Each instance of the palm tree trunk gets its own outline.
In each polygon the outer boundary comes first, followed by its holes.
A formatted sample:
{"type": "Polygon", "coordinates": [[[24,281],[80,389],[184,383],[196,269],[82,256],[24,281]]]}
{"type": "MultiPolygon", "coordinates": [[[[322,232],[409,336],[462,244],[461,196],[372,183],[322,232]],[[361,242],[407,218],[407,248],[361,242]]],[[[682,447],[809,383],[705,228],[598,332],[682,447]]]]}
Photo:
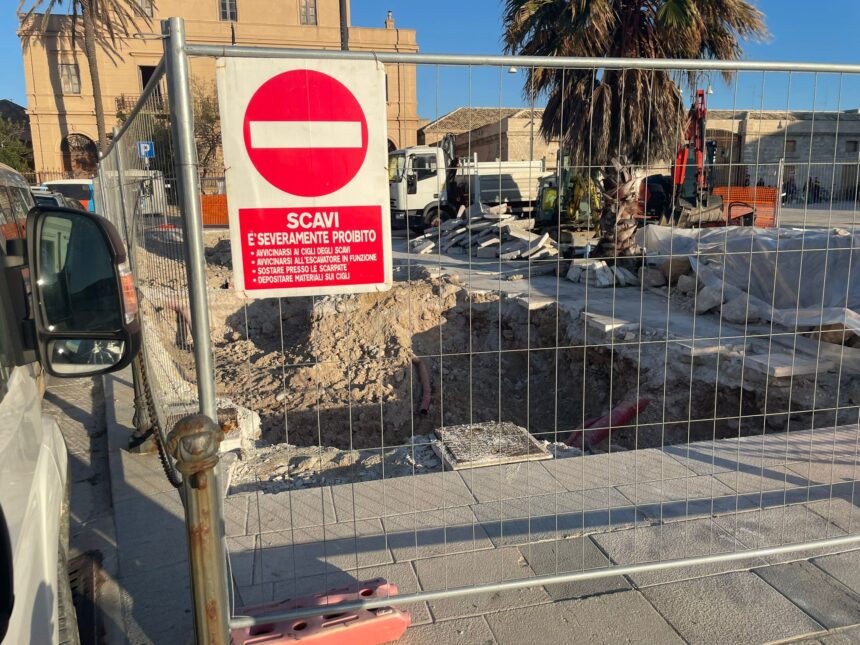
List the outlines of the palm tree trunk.
{"type": "Polygon", "coordinates": [[[92,10],[93,6],[92,0],[81,0],[81,10],[84,29],[84,49],[89,69],[96,115],[99,151],[104,151],[107,147],[107,139],[104,108],[96,55],[97,51],[96,45],[95,22],[92,10]]]}
{"type": "Polygon", "coordinates": [[[630,265],[624,268],[634,268],[641,260],[642,250],[636,245],[634,236],[637,226],[635,216],[642,210],[639,198],[643,175],[641,171],[628,164],[626,159],[613,159],[613,165],[605,170],[603,182],[602,207],[599,223],[600,239],[592,257],[599,257],[607,259],[616,264],[630,265]]]}

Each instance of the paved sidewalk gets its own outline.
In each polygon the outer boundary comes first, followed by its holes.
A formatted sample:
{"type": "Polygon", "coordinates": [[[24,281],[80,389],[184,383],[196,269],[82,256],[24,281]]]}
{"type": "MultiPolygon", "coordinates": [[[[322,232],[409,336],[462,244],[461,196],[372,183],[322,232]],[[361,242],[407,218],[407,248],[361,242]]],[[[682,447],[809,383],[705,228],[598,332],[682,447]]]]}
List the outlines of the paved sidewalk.
{"type": "MultiPolygon", "coordinates": [[[[403,593],[604,566],[662,559],[841,535],[860,526],[860,511],[850,502],[855,459],[842,459],[841,446],[856,446],[856,426],[814,434],[768,435],[792,460],[762,463],[762,438],[581,459],[596,468],[571,475],[572,460],[543,462],[505,469],[505,488],[521,496],[498,500],[498,468],[386,480],[370,482],[267,495],[245,494],[226,498],[225,520],[239,607],[382,575],[397,584],[403,593]],[[612,499],[612,513],[590,498],[603,472],[614,473],[604,499],[612,499]],[[646,484],[654,471],[684,484],[684,494],[646,484]],[[705,483],[715,507],[689,502],[705,483]],[[835,471],[809,472],[810,454],[814,461],[835,471]],[[815,482],[842,482],[831,488],[815,482]]],[[[860,641],[860,551],[848,548],[625,576],[424,603],[411,607],[412,625],[401,644],[568,642],[755,643],[792,641],[833,644],[860,641]]],[[[130,643],[185,643],[191,628],[182,508],[177,493],[169,487],[155,455],[131,455],[122,450],[130,432],[131,392],[127,376],[106,377],[107,418],[118,550],[118,580],[123,590],[123,621],[130,643]]]]}

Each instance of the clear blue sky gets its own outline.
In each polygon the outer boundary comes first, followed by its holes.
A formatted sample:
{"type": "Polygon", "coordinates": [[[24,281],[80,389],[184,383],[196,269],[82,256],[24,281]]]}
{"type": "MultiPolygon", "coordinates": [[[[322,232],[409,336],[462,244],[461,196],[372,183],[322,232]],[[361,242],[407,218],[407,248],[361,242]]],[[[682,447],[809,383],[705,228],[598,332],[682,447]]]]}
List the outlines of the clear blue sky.
{"type": "MultiPolygon", "coordinates": [[[[746,46],[746,57],[755,60],[773,60],[860,63],[860,3],[856,0],[759,0],[758,5],[765,14],[772,36],[769,42],[746,46]]],[[[359,26],[382,26],[388,9],[393,10],[397,26],[417,29],[419,46],[423,52],[496,54],[501,52],[501,0],[352,0],[352,22],[359,26]]],[[[790,83],[786,74],[743,74],[737,80],[737,94],[716,78],[712,80],[715,92],[710,101],[711,107],[769,108],[811,109],[814,97],[816,109],[860,108],[860,77],[824,75],[793,74],[790,83]]],[[[473,68],[470,79],[467,69],[423,67],[419,69],[419,112],[422,117],[435,118],[460,105],[487,106],[522,106],[522,75],[496,69],[473,68]]],[[[25,92],[19,40],[15,37],[17,0],[0,0],[0,57],[4,68],[0,78],[0,96],[24,104],[25,92]]]]}

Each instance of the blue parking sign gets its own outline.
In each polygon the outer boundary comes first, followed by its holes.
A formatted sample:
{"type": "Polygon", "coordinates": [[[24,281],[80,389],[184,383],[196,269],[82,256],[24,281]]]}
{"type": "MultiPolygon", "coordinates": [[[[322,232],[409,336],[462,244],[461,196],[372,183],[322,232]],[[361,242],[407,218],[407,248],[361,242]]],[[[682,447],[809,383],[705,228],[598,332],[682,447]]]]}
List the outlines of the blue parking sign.
{"type": "Polygon", "coordinates": [[[144,159],[154,158],[155,150],[154,142],[150,141],[138,141],[137,144],[138,157],[144,159]]]}

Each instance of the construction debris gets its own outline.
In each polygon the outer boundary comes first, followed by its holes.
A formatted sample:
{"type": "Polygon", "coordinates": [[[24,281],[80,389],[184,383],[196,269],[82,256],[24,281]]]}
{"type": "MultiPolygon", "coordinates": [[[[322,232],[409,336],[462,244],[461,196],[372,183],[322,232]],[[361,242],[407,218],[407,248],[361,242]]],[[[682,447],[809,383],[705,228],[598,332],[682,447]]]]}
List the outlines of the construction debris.
{"type": "Polygon", "coordinates": [[[431,444],[446,468],[451,470],[546,459],[553,458],[545,445],[535,439],[525,428],[509,422],[486,422],[474,424],[465,424],[438,428],[434,431],[438,439],[431,444]]]}
{"type": "Polygon", "coordinates": [[[492,206],[474,204],[466,211],[461,208],[459,217],[443,222],[437,227],[427,229],[419,236],[412,238],[409,242],[410,250],[417,254],[428,254],[436,250],[453,255],[470,255],[477,258],[510,260],[530,258],[534,259],[556,257],[559,253],[556,243],[546,234],[540,235],[529,231],[536,224],[534,219],[519,220],[512,214],[507,204],[492,206]]]}

